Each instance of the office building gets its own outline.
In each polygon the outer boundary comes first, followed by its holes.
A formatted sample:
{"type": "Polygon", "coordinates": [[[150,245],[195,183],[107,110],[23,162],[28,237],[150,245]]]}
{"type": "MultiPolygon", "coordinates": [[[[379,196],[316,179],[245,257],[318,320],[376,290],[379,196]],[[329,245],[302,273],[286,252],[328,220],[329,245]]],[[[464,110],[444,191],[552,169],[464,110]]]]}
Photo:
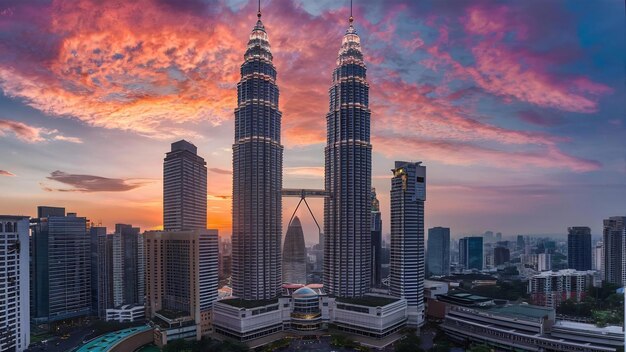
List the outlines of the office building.
{"type": "Polygon", "coordinates": [[[525,248],[525,243],[524,236],[522,235],[518,235],[517,238],[516,245],[516,249],[519,250],[524,250],[525,248]]]}
{"type": "Polygon", "coordinates": [[[376,190],[372,187],[371,198],[371,258],[370,262],[371,264],[371,283],[372,287],[380,287],[382,283],[382,278],[381,274],[382,268],[381,258],[382,244],[382,220],[379,201],[376,195],[376,190]]]}
{"type": "Polygon", "coordinates": [[[425,271],[424,248],[424,203],[426,199],[426,167],[421,165],[421,162],[414,163],[401,161],[396,161],[391,182],[391,194],[390,198],[391,206],[390,218],[391,230],[390,292],[393,296],[405,298],[407,302],[408,324],[414,326],[421,326],[424,321],[424,289],[425,271]]]}
{"type": "Polygon", "coordinates": [[[502,265],[509,262],[510,260],[510,251],[508,248],[502,247],[498,247],[494,248],[494,264],[497,266],[502,265]]]}
{"type": "Polygon", "coordinates": [[[483,270],[484,259],[483,254],[483,237],[466,237],[459,240],[460,264],[467,270],[483,270]]]}
{"type": "Polygon", "coordinates": [[[20,216],[0,215],[0,271],[2,275],[0,282],[0,351],[14,351],[21,352],[28,348],[30,341],[30,334],[29,249],[29,217],[20,216]]]}
{"type": "Polygon", "coordinates": [[[58,322],[73,319],[78,319],[90,315],[92,306],[91,291],[91,241],[87,229],[87,218],[79,217],[74,213],[69,213],[65,216],[60,216],[60,211],[52,215],[44,213],[40,215],[51,215],[42,218],[34,219],[31,225],[32,232],[31,243],[32,248],[31,265],[31,316],[34,324],[46,324],[50,327],[58,322]]]}
{"type": "Polygon", "coordinates": [[[556,308],[564,301],[570,299],[579,303],[584,298],[587,291],[593,284],[594,271],[577,271],[573,269],[567,269],[558,271],[545,271],[531,277],[528,284],[528,293],[530,294],[533,304],[556,308]]]}
{"type": "Polygon", "coordinates": [[[450,274],[450,229],[443,227],[436,227],[428,229],[427,254],[427,266],[428,276],[444,276],[450,274]]]}
{"type": "Polygon", "coordinates": [[[626,251],[626,216],[615,216],[603,221],[604,269],[604,281],[621,286],[626,285],[626,258],[624,254],[626,251]]]}
{"type": "Polygon", "coordinates": [[[536,269],[541,272],[542,271],[547,271],[552,270],[552,257],[550,254],[544,253],[540,253],[532,256],[537,257],[536,262],[536,269]]]}
{"type": "Polygon", "coordinates": [[[233,295],[246,300],[255,300],[275,298],[279,295],[282,283],[281,254],[282,222],[282,173],[283,147],[281,143],[281,113],[278,109],[279,103],[279,92],[276,82],[276,70],[273,64],[268,35],[262,22],[259,11],[258,20],[250,35],[241,70],[241,79],[237,85],[237,99],[238,105],[235,111],[235,141],[233,145],[232,249],[232,281],[233,295]]]}
{"type": "Polygon", "coordinates": [[[591,244],[591,231],[589,227],[570,227],[568,230],[568,268],[581,271],[592,270],[591,244]]]}
{"type": "Polygon", "coordinates": [[[337,60],[337,65],[332,74],[332,84],[329,90],[329,111],[326,116],[327,124],[327,143],[325,149],[325,189],[330,195],[324,199],[324,286],[328,293],[340,297],[361,297],[370,290],[371,234],[371,196],[372,146],[370,142],[370,130],[369,85],[366,79],[366,68],[359,38],[351,19],[350,24],[343,37],[337,60]]]}
{"type": "Polygon", "coordinates": [[[146,260],[146,314],[155,326],[155,341],[160,347],[175,339],[199,339],[211,331],[211,307],[217,298],[218,282],[217,262],[218,252],[218,237],[217,230],[208,230],[175,231],[149,231],[144,233],[146,260]]]}
{"type": "Polygon", "coordinates": [[[145,293],[145,270],[144,247],[143,237],[140,233],[140,229],[127,224],[115,224],[116,229],[112,239],[113,241],[112,249],[113,261],[113,298],[114,307],[118,307],[124,305],[143,305],[145,293]]]}
{"type": "Polygon", "coordinates": [[[112,243],[111,238],[107,236],[107,228],[99,226],[91,226],[90,231],[91,265],[91,285],[92,313],[102,319],[105,319],[106,309],[113,306],[113,285],[112,276],[113,268],[112,243]]]}
{"type": "Polygon", "coordinates": [[[206,205],[207,195],[207,172],[206,163],[202,157],[198,156],[196,146],[184,140],[181,140],[171,144],[171,151],[166,154],[163,166],[163,218],[164,230],[171,231],[201,229],[206,229],[207,221],[206,205]]]}
{"type": "Polygon", "coordinates": [[[307,265],[307,258],[303,230],[299,218],[295,216],[288,228],[285,238],[282,255],[283,263],[282,267],[283,271],[283,280],[285,283],[300,284],[306,284],[307,265]]]}

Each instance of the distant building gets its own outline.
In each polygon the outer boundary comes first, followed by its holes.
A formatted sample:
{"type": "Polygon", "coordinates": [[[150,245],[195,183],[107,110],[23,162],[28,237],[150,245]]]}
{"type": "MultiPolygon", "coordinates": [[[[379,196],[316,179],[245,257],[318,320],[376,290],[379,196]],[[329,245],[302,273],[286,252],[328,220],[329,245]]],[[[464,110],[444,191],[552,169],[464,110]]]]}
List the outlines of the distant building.
{"type": "Polygon", "coordinates": [[[283,282],[288,283],[306,284],[307,271],[306,268],[307,260],[304,236],[301,224],[299,218],[295,216],[288,228],[285,238],[283,247],[282,258],[283,282]]]}
{"type": "Polygon", "coordinates": [[[145,309],[144,305],[123,305],[116,308],[112,308],[106,309],[106,313],[105,317],[106,321],[113,321],[121,323],[138,322],[145,320],[145,309]]]}
{"type": "Polygon", "coordinates": [[[590,270],[592,269],[591,246],[591,231],[589,227],[570,227],[568,230],[568,268],[583,271],[590,270]]]}
{"type": "Polygon", "coordinates": [[[599,272],[601,277],[604,277],[604,250],[603,241],[598,241],[593,248],[592,255],[592,270],[595,270],[599,272]]]}
{"type": "Polygon", "coordinates": [[[547,271],[552,270],[552,257],[550,254],[544,253],[540,253],[535,255],[537,259],[537,263],[536,267],[538,271],[547,271]]]}
{"type": "Polygon", "coordinates": [[[525,242],[524,237],[523,235],[519,235],[517,236],[516,249],[519,250],[524,250],[525,248],[525,242]]]}
{"type": "Polygon", "coordinates": [[[483,250],[483,237],[466,237],[461,239],[459,243],[460,257],[460,263],[464,268],[469,270],[473,269],[478,270],[483,270],[484,259],[483,250]]]}
{"type": "Polygon", "coordinates": [[[382,244],[382,221],[379,202],[376,196],[376,190],[372,187],[371,198],[371,275],[371,287],[379,287],[382,283],[382,278],[381,274],[382,268],[381,258],[382,244]]]}
{"type": "Polygon", "coordinates": [[[30,344],[29,263],[29,217],[19,216],[0,215],[0,271],[3,275],[0,279],[0,351],[15,351],[20,352],[26,350],[30,344]]]}
{"type": "Polygon", "coordinates": [[[604,220],[603,236],[604,256],[604,281],[621,286],[626,284],[626,259],[624,256],[626,252],[626,216],[616,216],[604,220]]]}
{"type": "Polygon", "coordinates": [[[206,229],[207,223],[206,203],[207,199],[207,172],[206,163],[202,157],[198,156],[196,146],[184,140],[181,140],[171,144],[171,151],[166,154],[163,166],[163,218],[164,230],[171,231],[201,229],[206,229]]]}
{"type": "Polygon", "coordinates": [[[149,231],[144,233],[146,252],[146,316],[156,325],[155,336],[156,343],[161,346],[175,339],[199,339],[211,331],[211,307],[217,298],[218,274],[217,262],[218,252],[218,237],[217,230],[191,230],[189,231],[149,231]]]}
{"type": "Polygon", "coordinates": [[[87,218],[79,217],[74,213],[69,213],[65,216],[59,216],[61,207],[53,213],[41,212],[41,207],[38,212],[42,215],[51,215],[42,218],[34,219],[31,224],[32,233],[31,240],[31,274],[31,316],[34,324],[41,324],[54,325],[58,322],[89,316],[92,306],[91,291],[91,241],[87,231],[87,218]]]}
{"type": "Polygon", "coordinates": [[[530,294],[533,304],[556,308],[565,300],[570,299],[579,302],[584,298],[587,291],[593,284],[594,271],[578,271],[571,269],[557,271],[545,271],[537,275],[532,276],[529,281],[528,292],[530,294]]]}
{"type": "Polygon", "coordinates": [[[428,229],[427,254],[427,266],[428,276],[444,276],[450,274],[450,229],[443,227],[436,227],[428,229]]]}
{"type": "Polygon", "coordinates": [[[407,302],[408,325],[421,326],[424,322],[424,286],[425,275],[424,240],[424,203],[426,199],[426,167],[421,165],[421,162],[414,163],[401,161],[396,161],[391,182],[391,210],[390,214],[391,234],[390,267],[390,295],[405,298],[407,302]]]}
{"type": "Polygon", "coordinates": [[[106,234],[106,228],[100,227],[92,227],[90,231],[92,246],[95,242],[96,247],[95,251],[96,255],[95,263],[92,261],[92,280],[96,282],[91,285],[96,287],[96,293],[94,298],[97,315],[102,319],[106,319],[108,309],[118,308],[124,305],[143,306],[145,294],[145,266],[143,237],[139,232],[139,228],[124,224],[116,224],[116,230],[114,234],[106,234]]]}
{"type": "Polygon", "coordinates": [[[506,263],[510,261],[510,251],[508,248],[502,247],[498,247],[494,248],[494,263],[496,266],[505,264],[506,263]]]}

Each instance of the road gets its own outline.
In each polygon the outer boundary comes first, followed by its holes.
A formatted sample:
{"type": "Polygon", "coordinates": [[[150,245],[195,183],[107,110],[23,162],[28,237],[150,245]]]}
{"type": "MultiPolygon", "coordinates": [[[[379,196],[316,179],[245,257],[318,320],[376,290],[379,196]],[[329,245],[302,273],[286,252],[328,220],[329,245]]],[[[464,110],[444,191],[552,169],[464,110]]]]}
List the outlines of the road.
{"type": "Polygon", "coordinates": [[[84,327],[71,331],[69,338],[64,340],[59,336],[55,336],[48,339],[47,343],[44,344],[40,343],[35,345],[31,345],[29,349],[25,351],[31,352],[36,351],[59,352],[63,352],[70,351],[74,348],[83,344],[83,340],[87,340],[92,338],[91,333],[92,335],[93,329],[90,327],[84,327]]]}

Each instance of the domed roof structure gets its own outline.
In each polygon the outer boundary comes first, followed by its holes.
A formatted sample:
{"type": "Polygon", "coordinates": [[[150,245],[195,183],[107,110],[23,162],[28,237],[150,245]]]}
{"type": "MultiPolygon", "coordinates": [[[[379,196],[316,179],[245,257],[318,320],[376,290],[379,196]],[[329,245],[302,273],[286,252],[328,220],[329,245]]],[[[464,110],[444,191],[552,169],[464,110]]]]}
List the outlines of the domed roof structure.
{"type": "Polygon", "coordinates": [[[295,291],[293,294],[294,297],[303,297],[318,296],[318,295],[314,290],[310,288],[305,286],[295,291]]]}

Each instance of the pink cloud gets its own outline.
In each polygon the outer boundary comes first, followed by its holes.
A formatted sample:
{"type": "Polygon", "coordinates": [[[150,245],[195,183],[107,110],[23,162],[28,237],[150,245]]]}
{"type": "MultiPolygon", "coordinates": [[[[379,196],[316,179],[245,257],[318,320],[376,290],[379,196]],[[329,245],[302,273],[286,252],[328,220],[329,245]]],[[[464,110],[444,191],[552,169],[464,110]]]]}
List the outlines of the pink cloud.
{"type": "Polygon", "coordinates": [[[8,171],[4,170],[0,170],[0,176],[5,176],[12,177],[16,176],[16,175],[8,171]]]}

